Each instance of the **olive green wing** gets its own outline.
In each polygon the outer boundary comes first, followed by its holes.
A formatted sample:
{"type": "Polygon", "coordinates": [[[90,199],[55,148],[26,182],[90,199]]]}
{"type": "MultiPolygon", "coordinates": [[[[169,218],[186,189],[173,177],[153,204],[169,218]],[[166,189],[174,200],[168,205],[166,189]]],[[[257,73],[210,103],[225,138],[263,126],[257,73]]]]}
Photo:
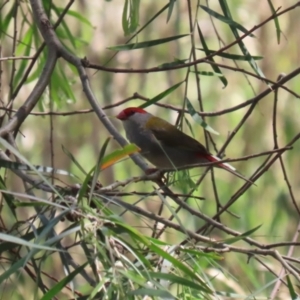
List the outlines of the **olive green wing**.
{"type": "Polygon", "coordinates": [[[173,147],[187,151],[203,153],[204,154],[209,154],[206,148],[196,140],[181,131],[171,124],[162,119],[155,117],[151,117],[146,124],[146,128],[150,130],[158,141],[163,145],[170,147],[173,147]]]}

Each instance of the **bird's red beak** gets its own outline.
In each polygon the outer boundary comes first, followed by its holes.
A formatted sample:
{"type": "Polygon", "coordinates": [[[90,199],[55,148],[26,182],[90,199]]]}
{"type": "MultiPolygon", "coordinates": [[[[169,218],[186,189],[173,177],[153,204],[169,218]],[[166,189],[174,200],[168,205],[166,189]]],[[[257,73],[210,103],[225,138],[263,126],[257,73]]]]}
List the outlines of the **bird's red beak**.
{"type": "Polygon", "coordinates": [[[115,117],[118,118],[120,120],[124,120],[128,117],[127,116],[124,111],[122,111],[115,117]]]}

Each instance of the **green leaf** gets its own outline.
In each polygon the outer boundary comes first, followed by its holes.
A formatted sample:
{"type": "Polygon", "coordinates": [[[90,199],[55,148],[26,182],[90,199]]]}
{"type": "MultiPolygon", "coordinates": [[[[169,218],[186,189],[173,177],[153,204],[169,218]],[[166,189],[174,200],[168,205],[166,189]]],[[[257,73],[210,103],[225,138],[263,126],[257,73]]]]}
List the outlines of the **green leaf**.
{"type": "Polygon", "coordinates": [[[75,158],[71,152],[69,152],[69,150],[62,145],[62,149],[63,151],[71,160],[83,174],[87,175],[87,173],[84,169],[75,158]]]}
{"type": "Polygon", "coordinates": [[[200,74],[198,75],[205,76],[212,76],[223,77],[223,76],[222,74],[208,71],[200,71],[194,72],[196,71],[190,71],[193,73],[200,74]]]}
{"type": "Polygon", "coordinates": [[[140,0],[125,0],[122,17],[122,25],[124,33],[125,36],[134,33],[137,29],[139,25],[139,12],[140,0]]]}
{"type": "MultiPolygon", "coordinates": [[[[43,50],[39,55],[38,59],[37,59],[35,64],[35,68],[31,69],[31,71],[27,77],[26,79],[26,83],[29,83],[39,78],[40,74],[41,74],[44,67],[45,63],[47,59],[47,50],[43,50]]],[[[22,75],[22,79],[24,75],[24,72],[20,75],[22,75]]],[[[46,49],[45,46],[44,49],[46,49]]]]}
{"type": "Polygon", "coordinates": [[[59,292],[61,292],[62,289],[66,287],[68,283],[74,279],[76,275],[83,271],[86,266],[87,266],[88,262],[85,263],[79,267],[78,267],[72,272],[67,276],[65,277],[60,281],[44,295],[41,299],[42,300],[50,300],[56,297],[59,292]]]}
{"type": "Polygon", "coordinates": [[[201,287],[201,290],[206,292],[207,293],[212,293],[212,292],[207,284],[199,277],[198,277],[196,273],[192,270],[184,263],[174,257],[167,252],[165,251],[153,244],[149,247],[149,248],[157,254],[161,259],[165,259],[171,263],[173,268],[177,268],[182,272],[184,277],[188,277],[198,282],[201,287]]]}
{"type": "Polygon", "coordinates": [[[16,245],[26,246],[26,247],[38,249],[42,250],[55,251],[63,251],[56,248],[51,247],[38,244],[32,243],[20,238],[10,235],[2,233],[0,233],[0,240],[6,241],[7,242],[12,243],[16,245]]]}
{"type": "Polygon", "coordinates": [[[169,68],[170,68],[185,64],[188,60],[175,59],[173,60],[175,61],[171,62],[164,63],[158,66],[158,68],[164,68],[162,69],[169,68]]]}
{"type": "Polygon", "coordinates": [[[134,144],[129,144],[124,147],[124,148],[116,150],[109,154],[104,157],[101,161],[101,170],[102,170],[112,165],[121,159],[126,157],[139,151],[141,150],[134,144]]]}
{"type": "Polygon", "coordinates": [[[90,204],[93,196],[93,192],[97,184],[99,175],[101,170],[101,162],[104,156],[109,143],[111,139],[112,138],[108,137],[101,148],[96,164],[92,169],[93,170],[89,173],[93,174],[92,179],[92,181],[89,196],[89,202],[90,204]]]}
{"type": "Polygon", "coordinates": [[[137,43],[131,44],[126,44],[109,47],[107,49],[120,51],[129,50],[133,50],[137,49],[146,48],[162,44],[188,36],[188,34],[183,34],[181,35],[173,36],[165,38],[154,40],[137,43]]]}
{"type": "MultiPolygon", "coordinates": [[[[59,27],[57,28],[56,29],[56,35],[57,33],[60,37],[65,36],[66,39],[71,43],[74,48],[75,49],[76,49],[75,38],[74,34],[72,34],[69,28],[70,26],[66,23],[64,19],[62,19],[62,22],[61,22],[59,27]]],[[[56,6],[54,5],[53,4],[51,8],[55,13],[59,18],[60,12],[56,6]]]]}
{"type": "MultiPolygon", "coordinates": [[[[45,228],[45,226],[41,226],[41,227],[35,229],[35,232],[30,232],[20,237],[24,240],[29,241],[33,239],[42,232],[45,228]]],[[[1,242],[0,245],[0,253],[2,253],[6,251],[12,251],[15,247],[16,249],[16,244],[13,242],[1,242]]]]}
{"type": "MultiPolygon", "coordinates": [[[[6,193],[2,193],[2,197],[3,197],[9,209],[15,218],[16,221],[17,219],[17,217],[15,209],[16,209],[15,198],[11,195],[6,193]]],[[[7,189],[6,184],[1,175],[0,178],[0,189],[6,191],[7,189]]],[[[1,246],[1,242],[0,244],[1,246]]]]}
{"type": "MultiPolygon", "coordinates": [[[[201,5],[199,5],[202,9],[212,16],[221,21],[231,26],[232,26],[241,31],[244,33],[248,33],[250,31],[248,30],[238,23],[236,22],[231,18],[226,17],[216,12],[205,6],[201,5]]],[[[248,35],[251,37],[256,37],[252,34],[248,35]]]]}
{"type": "Polygon", "coordinates": [[[60,63],[59,66],[60,75],[62,79],[62,83],[60,86],[61,90],[63,91],[67,98],[72,100],[73,104],[74,103],[76,102],[76,98],[73,92],[73,89],[71,88],[72,84],[66,75],[66,73],[65,66],[62,66],[60,63]]]}
{"type": "Polygon", "coordinates": [[[139,289],[138,289],[131,291],[128,292],[128,295],[133,295],[150,296],[157,297],[160,299],[171,299],[169,300],[175,299],[170,292],[162,290],[149,288],[141,288],[139,289]]]}
{"type": "Polygon", "coordinates": [[[202,118],[196,111],[187,97],[186,99],[185,97],[187,105],[187,110],[188,108],[189,113],[196,123],[200,124],[205,130],[217,135],[219,135],[220,134],[216,131],[205,122],[202,118]]]}
{"type": "Polygon", "coordinates": [[[249,236],[260,228],[263,225],[260,225],[256,227],[236,237],[231,238],[223,240],[222,243],[231,244],[232,244],[236,242],[243,239],[244,238],[249,236]]]}
{"type": "Polygon", "coordinates": [[[143,235],[143,233],[134,228],[129,225],[125,223],[121,220],[120,222],[120,220],[116,218],[112,218],[112,222],[116,223],[116,225],[117,225],[125,231],[129,236],[133,236],[136,239],[143,243],[144,245],[148,246],[152,243],[143,235]]]}
{"type": "MultiPolygon", "coordinates": [[[[201,30],[199,24],[197,24],[198,31],[201,42],[206,55],[207,56],[211,55],[210,54],[210,50],[209,50],[201,30]]],[[[226,87],[228,83],[227,79],[223,76],[221,69],[216,65],[211,65],[212,69],[218,74],[220,74],[220,79],[224,85],[224,87],[226,87]]],[[[213,56],[207,60],[214,62],[213,56]]]]}
{"type": "Polygon", "coordinates": [[[196,191],[198,187],[192,179],[190,174],[189,171],[190,170],[182,170],[178,171],[173,173],[175,174],[170,175],[170,179],[169,184],[174,184],[174,186],[182,191],[183,195],[184,194],[188,193],[189,189],[196,189],[196,191]]]}
{"type": "MultiPolygon", "coordinates": [[[[148,272],[152,279],[153,278],[161,279],[170,281],[173,284],[178,284],[194,289],[199,290],[203,290],[203,286],[196,283],[188,279],[184,278],[184,276],[180,277],[170,273],[152,272],[148,272]]],[[[144,272],[141,273],[146,277],[148,275],[144,272]]],[[[207,292],[206,288],[205,291],[206,292],[207,292]]]]}
{"type": "MultiPolygon", "coordinates": [[[[31,52],[32,41],[33,35],[33,31],[32,27],[29,27],[27,31],[24,35],[24,37],[21,42],[22,43],[19,43],[16,50],[17,54],[19,54],[23,56],[29,56],[31,52]]],[[[22,60],[20,64],[14,77],[13,85],[16,87],[18,83],[19,83],[25,72],[25,70],[27,66],[30,62],[29,60],[22,60]]]]}
{"type": "Polygon", "coordinates": [[[184,81],[178,83],[161,93],[148,101],[140,106],[140,108],[145,108],[153,104],[158,102],[160,100],[168,95],[178,88],[184,81]]]}
{"type": "MultiPolygon", "coordinates": [[[[276,30],[277,40],[278,44],[280,44],[280,40],[281,30],[278,17],[276,17],[278,16],[274,17],[274,21],[276,30]]],[[[273,5],[271,0],[268,0],[268,3],[273,14],[277,13],[276,12],[276,11],[273,5]]]]}
{"type": "Polygon", "coordinates": [[[167,17],[167,23],[168,23],[171,17],[173,11],[174,5],[176,2],[176,0],[170,0],[168,5],[169,7],[167,17]]]}
{"type": "Polygon", "coordinates": [[[4,14],[2,13],[0,13],[0,21],[1,21],[0,25],[1,30],[0,31],[0,37],[1,39],[2,35],[6,35],[7,29],[10,23],[13,19],[13,16],[15,12],[15,6],[13,5],[11,5],[11,9],[7,12],[6,11],[5,17],[2,21],[2,19],[4,16],[4,14]]]}
{"type": "MultiPolygon", "coordinates": [[[[249,61],[251,59],[247,56],[240,55],[227,53],[222,52],[217,54],[214,56],[219,56],[225,58],[232,59],[232,60],[249,61]]],[[[260,60],[264,58],[263,56],[252,56],[252,59],[257,60],[260,60]]],[[[216,52],[218,50],[208,50],[207,49],[208,53],[212,54],[216,52]]],[[[205,51],[204,49],[200,48],[196,48],[196,49],[201,51],[205,51]]]]}
{"type": "MultiPolygon", "coordinates": [[[[243,41],[239,41],[238,44],[242,52],[245,56],[249,58],[249,63],[252,68],[255,72],[256,74],[263,78],[265,78],[265,76],[261,70],[257,65],[255,61],[253,60],[251,55],[249,51],[247,49],[243,41]]],[[[227,18],[232,19],[230,11],[226,0],[219,0],[220,5],[224,14],[227,18]]],[[[231,30],[236,40],[239,40],[240,37],[235,26],[229,24],[231,30]]],[[[271,85],[269,84],[268,84],[269,86],[271,85]]]]}
{"type": "MultiPolygon", "coordinates": [[[[85,24],[92,28],[93,28],[92,24],[91,23],[87,18],[83,17],[83,15],[73,10],[68,10],[67,15],[72,16],[80,21],[80,22],[85,24]]],[[[64,7],[64,9],[57,7],[56,8],[56,12],[58,16],[66,9],[64,7]]]]}

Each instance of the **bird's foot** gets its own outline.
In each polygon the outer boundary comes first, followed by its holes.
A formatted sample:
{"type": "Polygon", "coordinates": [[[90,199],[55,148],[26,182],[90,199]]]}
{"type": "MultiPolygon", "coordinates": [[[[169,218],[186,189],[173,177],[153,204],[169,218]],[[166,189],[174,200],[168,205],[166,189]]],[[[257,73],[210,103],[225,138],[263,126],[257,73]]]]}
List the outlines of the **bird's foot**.
{"type": "Polygon", "coordinates": [[[145,173],[150,179],[154,180],[158,180],[156,179],[161,180],[166,180],[166,179],[163,173],[164,173],[163,171],[157,168],[149,168],[145,170],[145,173]]]}

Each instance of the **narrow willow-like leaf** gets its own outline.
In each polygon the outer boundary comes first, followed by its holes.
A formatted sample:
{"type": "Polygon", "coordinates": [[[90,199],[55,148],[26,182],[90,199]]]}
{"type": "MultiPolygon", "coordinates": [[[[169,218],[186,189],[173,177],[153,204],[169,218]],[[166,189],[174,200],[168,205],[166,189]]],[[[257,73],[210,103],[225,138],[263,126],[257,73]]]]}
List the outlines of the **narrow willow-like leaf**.
{"type": "Polygon", "coordinates": [[[86,266],[87,266],[88,262],[85,262],[84,264],[78,267],[72,272],[67,276],[63,278],[63,279],[56,284],[49,290],[47,292],[41,299],[42,300],[50,300],[56,297],[59,292],[66,287],[68,283],[74,279],[76,275],[83,271],[86,266]]]}
{"type": "Polygon", "coordinates": [[[140,147],[139,149],[135,144],[128,144],[130,145],[126,145],[123,149],[118,149],[107,155],[101,160],[101,170],[103,170],[114,164],[118,161],[130,155],[140,151],[140,147]]]}
{"type": "Polygon", "coordinates": [[[78,168],[83,174],[87,175],[87,173],[75,158],[71,152],[69,152],[69,150],[62,145],[62,149],[63,151],[71,160],[78,168]]]}
{"type": "Polygon", "coordinates": [[[131,291],[128,292],[128,295],[132,295],[137,296],[137,295],[144,296],[148,296],[147,298],[151,296],[155,297],[156,300],[158,296],[159,299],[168,299],[172,300],[173,298],[174,300],[177,298],[174,298],[170,292],[162,290],[149,288],[141,288],[131,291]]]}
{"type": "MultiPolygon", "coordinates": [[[[31,75],[27,77],[26,82],[27,83],[33,82],[35,80],[39,77],[42,72],[43,68],[44,68],[44,64],[46,60],[45,57],[45,53],[43,53],[39,56],[38,63],[37,65],[36,63],[36,67],[37,67],[34,71],[30,73],[31,75]]],[[[20,75],[24,75],[24,71],[23,73],[20,75]]]]}
{"type": "MultiPolygon", "coordinates": [[[[203,287],[200,285],[186,278],[175,275],[171,273],[153,272],[149,272],[149,276],[150,274],[151,278],[162,279],[170,281],[170,283],[175,284],[175,283],[194,289],[199,290],[203,290],[203,287]]],[[[145,272],[141,272],[144,276],[145,278],[147,274],[145,272]]]]}
{"type": "MultiPolygon", "coordinates": [[[[17,220],[16,210],[15,210],[17,206],[16,205],[14,200],[16,199],[11,195],[6,193],[2,193],[2,196],[5,201],[7,205],[7,206],[15,218],[14,222],[16,220],[17,220]]],[[[0,189],[3,190],[7,190],[6,184],[3,179],[1,175],[0,178],[0,189]]],[[[0,247],[1,245],[3,243],[0,243],[0,247]]],[[[0,252],[1,254],[1,249],[0,252]]]]}
{"type": "Polygon", "coordinates": [[[204,76],[212,76],[223,77],[223,75],[218,73],[207,71],[200,71],[194,72],[196,71],[192,71],[190,72],[194,73],[204,76]]]}
{"type": "MultiPolygon", "coordinates": [[[[92,28],[93,28],[93,26],[90,21],[81,14],[73,10],[68,10],[67,15],[72,16],[80,21],[80,22],[85,24],[92,28]]],[[[56,11],[60,13],[59,14],[63,12],[64,10],[64,9],[57,7],[56,6],[56,11]]]]}
{"type": "Polygon", "coordinates": [[[164,63],[158,66],[158,68],[171,68],[176,66],[185,64],[187,60],[176,59],[172,62],[164,63]]]}
{"type": "MultiPolygon", "coordinates": [[[[203,35],[199,25],[198,23],[197,25],[199,36],[200,39],[206,56],[208,56],[210,55],[209,50],[203,35]]],[[[224,87],[226,87],[228,83],[227,79],[223,76],[222,72],[218,66],[216,65],[211,65],[211,66],[214,71],[215,72],[221,75],[220,78],[220,79],[224,85],[224,87]]],[[[207,60],[214,62],[214,59],[212,57],[207,60]]]]}
{"type": "MultiPolygon", "coordinates": [[[[29,27],[21,42],[21,43],[18,44],[16,51],[17,51],[17,56],[20,52],[20,55],[25,56],[29,56],[31,51],[33,35],[33,28],[29,27]]],[[[20,81],[24,74],[26,68],[30,61],[28,60],[22,60],[14,77],[13,83],[14,87],[16,87],[20,81]]],[[[44,67],[39,65],[41,69],[42,67],[44,67]]]]}
{"type": "Polygon", "coordinates": [[[292,300],[298,300],[300,299],[295,291],[293,284],[288,274],[287,277],[288,289],[292,300]]]}
{"type": "Polygon", "coordinates": [[[152,244],[149,248],[158,255],[161,259],[165,259],[170,262],[173,266],[173,268],[177,268],[179,270],[183,273],[183,277],[188,278],[190,278],[196,282],[198,282],[201,287],[201,290],[207,293],[211,293],[212,292],[207,284],[199,277],[195,274],[196,273],[185,264],[175,257],[171,255],[167,252],[153,244],[152,244]]]}
{"type": "Polygon", "coordinates": [[[168,6],[169,6],[167,18],[167,24],[170,19],[173,11],[174,5],[176,2],[176,0],[170,0],[168,6]]]}
{"type": "Polygon", "coordinates": [[[186,98],[187,108],[189,112],[189,113],[192,117],[196,123],[200,124],[205,130],[217,135],[219,135],[220,134],[216,131],[205,122],[199,114],[197,114],[196,110],[194,108],[188,98],[186,98]]]}
{"type": "Polygon", "coordinates": [[[256,227],[236,237],[231,238],[223,240],[222,243],[231,244],[232,244],[245,238],[246,237],[250,236],[253,233],[259,229],[262,225],[260,225],[256,227]]]}
{"type": "Polygon", "coordinates": [[[89,194],[89,204],[91,201],[93,196],[93,192],[97,184],[99,175],[101,170],[101,162],[104,156],[107,149],[109,143],[111,139],[112,138],[108,137],[101,148],[97,161],[95,167],[93,167],[91,175],[92,174],[93,174],[92,178],[91,191],[89,194]]]}
{"type": "Polygon", "coordinates": [[[42,250],[55,251],[63,251],[56,248],[51,247],[33,243],[15,236],[2,233],[0,233],[0,240],[15,244],[16,245],[25,246],[31,248],[42,250]]]}
{"type": "Polygon", "coordinates": [[[146,48],[162,44],[188,36],[188,34],[183,34],[181,35],[173,36],[165,38],[154,40],[142,42],[131,44],[126,44],[109,47],[107,49],[120,51],[129,50],[133,50],[137,49],[146,48]]]}
{"type": "MultiPolygon", "coordinates": [[[[241,25],[233,20],[233,19],[226,17],[216,12],[205,6],[201,5],[200,6],[201,8],[209,14],[219,20],[231,26],[233,26],[237,29],[243,32],[244,33],[248,33],[249,31],[241,25]]],[[[250,37],[256,37],[252,34],[249,34],[250,37]]]]}
{"type": "Polygon", "coordinates": [[[178,83],[161,93],[148,101],[140,106],[141,108],[145,108],[153,104],[158,102],[160,100],[168,95],[179,87],[184,81],[178,83]]]}
{"type": "Polygon", "coordinates": [[[191,249],[187,248],[183,248],[179,250],[182,252],[192,254],[192,255],[201,259],[201,258],[203,259],[204,258],[212,260],[222,260],[224,259],[222,255],[221,257],[221,254],[211,252],[209,253],[205,253],[198,250],[191,249]]]}
{"type": "MultiPolygon", "coordinates": [[[[281,30],[280,26],[278,17],[276,17],[278,16],[274,17],[275,29],[276,27],[277,41],[279,45],[280,43],[281,30]]],[[[271,0],[268,0],[268,3],[273,14],[277,13],[276,12],[275,9],[271,0]]]]}
{"type": "MultiPolygon", "coordinates": [[[[75,38],[74,34],[72,34],[69,28],[70,26],[66,23],[64,19],[63,19],[60,25],[56,30],[56,33],[61,33],[59,34],[65,36],[65,40],[66,39],[71,43],[75,50],[76,48],[75,38]]],[[[58,9],[55,5],[52,5],[51,9],[55,12],[58,17],[60,14],[59,10],[58,9]]]]}
{"type": "Polygon", "coordinates": [[[60,107],[66,103],[64,102],[71,100],[76,103],[76,98],[73,92],[70,81],[70,78],[66,76],[66,66],[62,65],[58,65],[58,67],[54,69],[53,76],[52,74],[51,80],[50,91],[49,95],[51,96],[51,100],[54,101],[57,106],[60,107]]]}
{"type": "Polygon", "coordinates": [[[123,231],[124,229],[124,233],[128,234],[129,237],[130,235],[132,239],[135,239],[142,243],[146,246],[149,246],[151,243],[146,236],[143,235],[143,233],[127,224],[123,222],[124,221],[116,218],[118,217],[113,217],[112,216],[111,221],[117,224],[123,231]]]}
{"type": "Polygon", "coordinates": [[[125,36],[134,33],[137,29],[139,25],[139,12],[140,0],[125,0],[122,17],[122,23],[124,34],[125,36]]]}
{"type": "Polygon", "coordinates": [[[68,83],[66,84],[61,84],[60,87],[61,89],[64,93],[68,100],[72,100],[73,104],[74,103],[76,102],[76,98],[71,87],[70,79],[66,76],[65,68],[67,67],[60,65],[59,63],[59,67],[58,69],[60,73],[60,75],[62,79],[62,83],[68,83]]]}
{"type": "MultiPolygon", "coordinates": [[[[234,54],[222,52],[219,53],[214,56],[219,56],[225,58],[235,60],[245,61],[249,61],[251,58],[249,60],[249,57],[241,55],[234,54]]],[[[252,56],[252,59],[256,60],[260,60],[263,59],[263,56],[252,56]]],[[[218,50],[208,50],[209,53],[212,54],[216,52],[218,50]]],[[[204,49],[200,48],[196,48],[196,49],[201,51],[205,51],[204,49]]]]}
{"type": "MultiPolygon", "coordinates": [[[[24,240],[29,241],[33,239],[42,232],[45,228],[45,226],[41,226],[41,227],[35,229],[35,232],[32,231],[27,233],[20,237],[20,238],[24,240]]],[[[2,253],[6,251],[12,251],[15,247],[16,249],[16,245],[14,242],[10,242],[9,241],[5,242],[1,242],[0,245],[0,253],[2,253]]]]}
{"type": "Polygon", "coordinates": [[[122,16],[122,26],[125,36],[127,31],[128,33],[128,28],[129,26],[127,17],[128,9],[128,4],[129,0],[125,0],[124,5],[122,16]]]}
{"type": "MultiPolygon", "coordinates": [[[[249,51],[247,49],[243,41],[239,41],[238,44],[242,52],[245,56],[249,58],[249,63],[252,68],[255,72],[256,74],[263,78],[265,78],[265,76],[261,70],[257,65],[255,61],[253,60],[251,55],[249,51]]],[[[232,19],[231,13],[226,0],[219,0],[220,5],[224,14],[227,18],[232,19]]],[[[236,27],[229,24],[231,30],[233,34],[237,41],[240,37],[238,33],[236,27]]]]}

